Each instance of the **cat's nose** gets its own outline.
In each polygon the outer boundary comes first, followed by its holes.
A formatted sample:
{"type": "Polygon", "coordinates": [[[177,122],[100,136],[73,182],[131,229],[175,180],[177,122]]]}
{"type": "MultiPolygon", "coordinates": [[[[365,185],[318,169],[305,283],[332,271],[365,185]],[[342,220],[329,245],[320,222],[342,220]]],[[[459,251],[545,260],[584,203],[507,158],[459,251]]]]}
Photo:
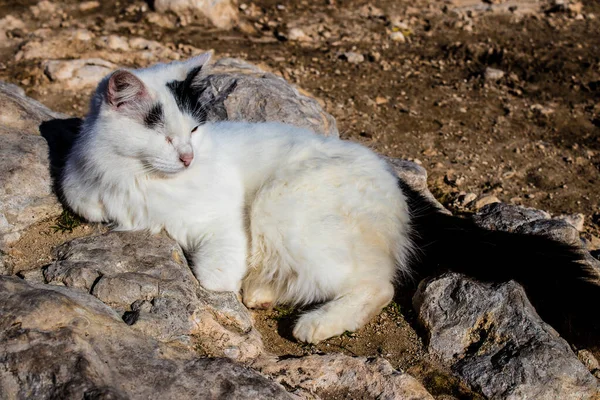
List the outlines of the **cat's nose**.
{"type": "Polygon", "coordinates": [[[191,163],[194,157],[193,153],[189,152],[191,153],[184,153],[180,155],[180,159],[182,163],[183,163],[185,167],[188,167],[191,163]]]}

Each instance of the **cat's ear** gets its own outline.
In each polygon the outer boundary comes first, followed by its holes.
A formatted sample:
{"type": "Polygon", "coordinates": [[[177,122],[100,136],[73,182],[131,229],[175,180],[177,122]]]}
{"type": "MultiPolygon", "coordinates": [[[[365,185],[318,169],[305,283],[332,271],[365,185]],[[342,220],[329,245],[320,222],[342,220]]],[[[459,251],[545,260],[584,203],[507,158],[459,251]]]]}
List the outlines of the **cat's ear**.
{"type": "Polygon", "coordinates": [[[117,109],[123,106],[137,104],[142,100],[148,99],[149,94],[143,82],[131,72],[124,70],[117,70],[110,76],[107,87],[106,96],[108,104],[117,109]]]}
{"type": "Polygon", "coordinates": [[[210,60],[214,52],[210,51],[201,54],[197,56],[191,58],[187,60],[183,63],[188,73],[195,69],[204,67],[210,60]]]}

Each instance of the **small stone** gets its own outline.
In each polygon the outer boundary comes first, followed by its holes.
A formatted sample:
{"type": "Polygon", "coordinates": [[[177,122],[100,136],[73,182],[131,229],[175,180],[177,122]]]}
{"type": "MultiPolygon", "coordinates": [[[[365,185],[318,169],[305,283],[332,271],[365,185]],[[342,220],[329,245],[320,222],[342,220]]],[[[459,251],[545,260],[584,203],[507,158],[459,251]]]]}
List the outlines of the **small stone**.
{"type": "Polygon", "coordinates": [[[114,50],[126,51],[130,50],[130,47],[126,39],[122,37],[115,35],[111,35],[103,39],[109,49],[114,50]]]}
{"type": "Polygon", "coordinates": [[[302,29],[298,28],[291,28],[289,31],[287,36],[288,40],[292,41],[296,41],[305,42],[312,41],[312,38],[305,33],[302,29]]]}
{"type": "Polygon", "coordinates": [[[83,12],[87,11],[100,7],[100,3],[97,1],[85,1],[79,4],[79,10],[83,12]]]}
{"type": "Polygon", "coordinates": [[[475,209],[478,210],[485,206],[489,204],[498,203],[500,203],[500,201],[496,196],[492,195],[488,195],[481,198],[475,202],[475,209]]]}
{"type": "Polygon", "coordinates": [[[386,104],[388,103],[388,99],[384,97],[380,96],[377,96],[375,100],[375,102],[377,105],[381,105],[386,104]]]}
{"type": "Polygon", "coordinates": [[[350,63],[355,64],[359,64],[363,62],[364,61],[364,57],[362,54],[354,52],[347,52],[343,54],[344,58],[350,63]]]}
{"type": "Polygon", "coordinates": [[[399,31],[394,32],[390,33],[389,37],[392,41],[400,43],[405,43],[406,41],[406,39],[403,33],[399,31]]]}
{"type": "Polygon", "coordinates": [[[562,220],[566,222],[575,228],[577,231],[582,232],[584,228],[585,215],[578,213],[577,214],[565,215],[561,215],[554,218],[561,220],[562,220]]]}
{"type": "Polygon", "coordinates": [[[477,195],[474,193],[467,193],[459,199],[460,204],[463,206],[467,206],[471,203],[477,199],[477,195]]]}
{"type": "Polygon", "coordinates": [[[488,67],[489,68],[486,68],[484,73],[484,77],[486,81],[497,81],[504,77],[505,76],[505,72],[499,69],[492,68],[488,67]]]}

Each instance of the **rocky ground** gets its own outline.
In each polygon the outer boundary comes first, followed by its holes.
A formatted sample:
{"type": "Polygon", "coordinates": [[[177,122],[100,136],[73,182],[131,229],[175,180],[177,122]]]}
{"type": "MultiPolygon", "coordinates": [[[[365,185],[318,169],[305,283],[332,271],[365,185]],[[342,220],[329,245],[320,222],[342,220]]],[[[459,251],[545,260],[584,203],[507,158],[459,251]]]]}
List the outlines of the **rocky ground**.
{"type": "MultiPolygon", "coordinates": [[[[0,85],[0,172],[0,249],[2,278],[1,360],[14,372],[0,372],[0,385],[27,397],[49,393],[53,381],[64,385],[53,395],[67,397],[82,393],[104,396],[177,398],[210,389],[201,385],[192,390],[190,382],[211,380],[215,370],[240,398],[288,396],[332,398],[471,398],[588,398],[594,395],[600,375],[597,346],[564,341],[536,315],[517,285],[491,289],[452,274],[431,282],[410,302],[415,288],[408,290],[364,329],[311,347],[294,342],[289,331],[297,312],[286,308],[248,313],[234,298],[216,297],[197,287],[177,246],[168,240],[107,233],[105,227],[89,226],[63,213],[49,183],[60,163],[60,132],[76,132],[77,119],[57,126],[42,121],[84,116],[91,91],[100,78],[118,66],[139,67],[215,50],[220,77],[209,78],[218,92],[223,79],[244,79],[225,105],[229,119],[275,119],[309,126],[321,133],[358,141],[389,157],[406,159],[427,168],[429,189],[449,210],[467,214],[479,211],[483,225],[495,201],[544,209],[549,213],[509,213],[513,230],[526,223],[530,232],[550,231],[567,241],[579,235],[593,255],[600,249],[597,181],[600,177],[600,2],[557,1],[359,1],[355,0],[215,2],[216,8],[193,13],[183,1],[98,1],[0,1],[0,80],[21,86],[0,85]],[[150,394],[127,385],[128,380],[143,385],[169,377],[156,371],[135,377],[125,373],[133,365],[119,359],[106,368],[101,363],[134,342],[131,363],[169,370],[182,379],[150,394]],[[33,373],[42,364],[56,365],[49,343],[65,351],[64,369],[47,368],[43,377],[26,387],[17,377],[33,373]],[[440,295],[450,289],[464,298],[492,298],[471,310],[440,295]],[[100,262],[97,255],[115,248],[149,249],[115,254],[100,262]],[[439,310],[455,309],[456,321],[447,321],[439,310]],[[254,369],[203,356],[232,358],[254,369]],[[346,374],[358,370],[364,379],[354,383],[346,374]],[[178,282],[159,283],[167,275],[178,276],[178,282]],[[243,59],[261,67],[230,61],[226,57],[243,59]],[[297,93],[276,75],[301,88],[297,93]],[[40,320],[40,309],[56,317],[40,320]],[[49,145],[53,159],[49,170],[46,154],[49,145]],[[335,353],[376,359],[322,355],[335,353]],[[521,320],[518,329],[506,321],[521,320]],[[304,357],[274,359],[270,355],[304,357]],[[25,298],[32,301],[18,312],[25,298]],[[90,366],[83,371],[76,359],[90,366]],[[138,359],[136,351],[150,354],[138,359]]],[[[216,398],[229,392],[211,392],[216,398]]]]}

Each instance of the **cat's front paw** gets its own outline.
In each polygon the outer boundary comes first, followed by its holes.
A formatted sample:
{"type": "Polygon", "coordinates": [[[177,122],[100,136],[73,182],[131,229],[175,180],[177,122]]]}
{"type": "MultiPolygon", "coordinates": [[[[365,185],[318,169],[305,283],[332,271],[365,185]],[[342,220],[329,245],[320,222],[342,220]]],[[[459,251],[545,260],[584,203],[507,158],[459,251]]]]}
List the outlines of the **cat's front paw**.
{"type": "Polygon", "coordinates": [[[241,285],[241,280],[234,274],[222,268],[214,268],[210,269],[202,268],[196,268],[194,272],[201,286],[208,290],[220,292],[239,292],[241,285]]]}
{"type": "Polygon", "coordinates": [[[276,298],[275,292],[269,287],[263,286],[261,287],[244,288],[243,295],[243,301],[244,305],[248,308],[255,309],[268,309],[272,308],[275,302],[276,298]]]}
{"type": "Polygon", "coordinates": [[[298,320],[293,330],[293,336],[300,341],[313,344],[317,344],[322,341],[331,337],[339,335],[346,331],[345,327],[336,318],[332,318],[320,310],[316,310],[302,315],[298,320]]]}

